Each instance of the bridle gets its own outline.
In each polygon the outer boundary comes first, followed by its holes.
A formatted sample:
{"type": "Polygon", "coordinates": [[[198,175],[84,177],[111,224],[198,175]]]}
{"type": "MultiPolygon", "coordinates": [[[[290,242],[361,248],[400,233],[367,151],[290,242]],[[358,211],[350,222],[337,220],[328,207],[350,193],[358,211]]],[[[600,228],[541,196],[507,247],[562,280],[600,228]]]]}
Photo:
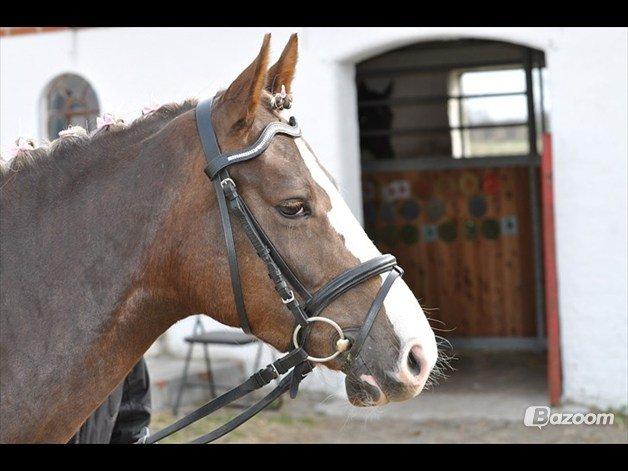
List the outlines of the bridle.
{"type": "Polygon", "coordinates": [[[346,271],[334,278],[313,294],[304,286],[274,246],[239,194],[234,180],[229,176],[228,167],[258,157],[268,148],[274,137],[281,134],[294,138],[301,137],[301,131],[293,116],[287,122],[273,122],[267,125],[253,145],[240,151],[224,154],[220,150],[211,119],[214,98],[199,103],[196,108],[197,127],[207,161],[206,174],[210,179],[216,192],[227,251],[232,287],[242,330],[247,333],[251,332],[242,292],[232,227],[231,216],[235,217],[266,267],[270,278],[284,305],[290,310],[296,322],[293,338],[293,347],[287,354],[255,373],[243,383],[147,438],[144,443],[154,443],[174,433],[255,390],[261,388],[286,373],[275,389],[233,419],[215,430],[196,439],[192,443],[209,443],[231,431],[264,409],[282,394],[289,390],[291,399],[295,397],[300,383],[314,367],[314,363],[329,361],[346,352],[345,364],[349,364],[357,357],[394,282],[403,272],[391,254],[378,256],[346,271]],[[388,273],[369,309],[362,325],[355,336],[348,337],[340,326],[331,319],[321,316],[323,310],[338,297],[366,280],[384,273],[388,273]],[[312,357],[303,348],[313,322],[323,322],[333,326],[338,336],[335,352],[327,357],[312,357]]]}

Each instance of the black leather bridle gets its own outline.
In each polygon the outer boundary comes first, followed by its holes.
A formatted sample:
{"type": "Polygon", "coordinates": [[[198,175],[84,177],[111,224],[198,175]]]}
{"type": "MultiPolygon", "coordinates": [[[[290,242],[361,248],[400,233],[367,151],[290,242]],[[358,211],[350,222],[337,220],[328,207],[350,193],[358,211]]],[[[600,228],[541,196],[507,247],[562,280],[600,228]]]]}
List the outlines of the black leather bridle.
{"type": "Polygon", "coordinates": [[[243,297],[230,215],[235,216],[261,259],[265,264],[270,278],[283,303],[294,316],[296,323],[293,339],[294,348],[284,356],[255,373],[246,381],[146,439],[145,443],[155,443],[253,391],[261,388],[286,373],[274,390],[230,421],[211,432],[196,439],[192,443],[207,443],[213,441],[234,429],[264,409],[282,394],[289,390],[292,398],[296,396],[300,383],[314,367],[313,363],[329,361],[346,351],[346,364],[352,362],[358,355],[369,333],[386,297],[394,282],[403,272],[392,255],[380,255],[340,274],[314,293],[310,293],[297,277],[272,243],[239,194],[235,183],[229,176],[228,167],[257,157],[266,150],[276,135],[281,134],[295,138],[300,137],[301,131],[293,116],[288,122],[274,122],[266,126],[255,143],[244,150],[226,154],[221,153],[211,120],[213,99],[198,103],[196,110],[197,127],[207,161],[206,173],[215,188],[225,239],[235,302],[242,329],[247,333],[251,333],[243,297]],[[341,327],[332,320],[320,315],[327,306],[341,295],[366,280],[389,272],[370,307],[362,325],[351,341],[346,338],[341,327]],[[309,356],[303,348],[313,322],[324,322],[330,324],[338,333],[337,350],[332,355],[322,358],[309,356]]]}

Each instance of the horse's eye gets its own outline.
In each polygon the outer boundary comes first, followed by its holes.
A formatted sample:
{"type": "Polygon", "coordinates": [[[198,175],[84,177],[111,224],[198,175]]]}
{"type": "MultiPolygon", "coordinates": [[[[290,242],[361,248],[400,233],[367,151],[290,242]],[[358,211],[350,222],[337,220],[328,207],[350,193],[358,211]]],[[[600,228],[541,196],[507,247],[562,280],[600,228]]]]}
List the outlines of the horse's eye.
{"type": "Polygon", "coordinates": [[[301,200],[295,199],[287,200],[279,204],[277,208],[281,215],[288,218],[296,218],[303,217],[309,215],[309,210],[305,202],[301,200]]]}

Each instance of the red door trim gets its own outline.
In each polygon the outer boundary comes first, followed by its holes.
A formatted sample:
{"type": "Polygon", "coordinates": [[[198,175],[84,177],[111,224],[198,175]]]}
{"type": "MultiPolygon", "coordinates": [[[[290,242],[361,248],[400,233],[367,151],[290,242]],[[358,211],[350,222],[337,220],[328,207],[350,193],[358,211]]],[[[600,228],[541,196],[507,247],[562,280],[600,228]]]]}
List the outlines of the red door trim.
{"type": "Polygon", "coordinates": [[[541,158],[541,200],[543,251],[543,262],[545,285],[545,298],[547,341],[547,374],[550,405],[558,405],[562,394],[562,369],[561,362],[558,291],[555,233],[553,184],[551,134],[547,133],[543,135],[543,152],[541,158]]]}

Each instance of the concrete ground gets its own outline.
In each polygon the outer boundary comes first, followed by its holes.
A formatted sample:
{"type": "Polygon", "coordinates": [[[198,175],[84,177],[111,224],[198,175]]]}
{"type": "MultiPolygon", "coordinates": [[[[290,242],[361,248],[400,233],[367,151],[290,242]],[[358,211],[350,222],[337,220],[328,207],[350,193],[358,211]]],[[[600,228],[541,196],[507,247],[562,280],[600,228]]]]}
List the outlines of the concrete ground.
{"type": "MultiPolygon", "coordinates": [[[[220,440],[225,443],[479,443],[529,442],[550,443],[602,443],[611,442],[628,443],[628,430],[624,416],[616,416],[615,425],[549,425],[541,429],[523,426],[524,410],[531,405],[547,405],[544,355],[524,353],[507,353],[457,352],[458,360],[453,363],[456,370],[451,372],[449,378],[434,388],[407,402],[389,404],[383,407],[363,409],[351,406],[343,399],[330,397],[326,398],[303,391],[296,400],[287,399],[279,411],[264,411],[251,421],[220,440]]],[[[233,408],[218,413],[173,437],[170,442],[184,442],[204,433],[228,420],[239,412],[233,408]]],[[[174,417],[167,411],[156,413],[150,429],[156,430],[173,421],[174,417]]],[[[585,411],[581,408],[564,406],[566,410],[585,411]]]]}

